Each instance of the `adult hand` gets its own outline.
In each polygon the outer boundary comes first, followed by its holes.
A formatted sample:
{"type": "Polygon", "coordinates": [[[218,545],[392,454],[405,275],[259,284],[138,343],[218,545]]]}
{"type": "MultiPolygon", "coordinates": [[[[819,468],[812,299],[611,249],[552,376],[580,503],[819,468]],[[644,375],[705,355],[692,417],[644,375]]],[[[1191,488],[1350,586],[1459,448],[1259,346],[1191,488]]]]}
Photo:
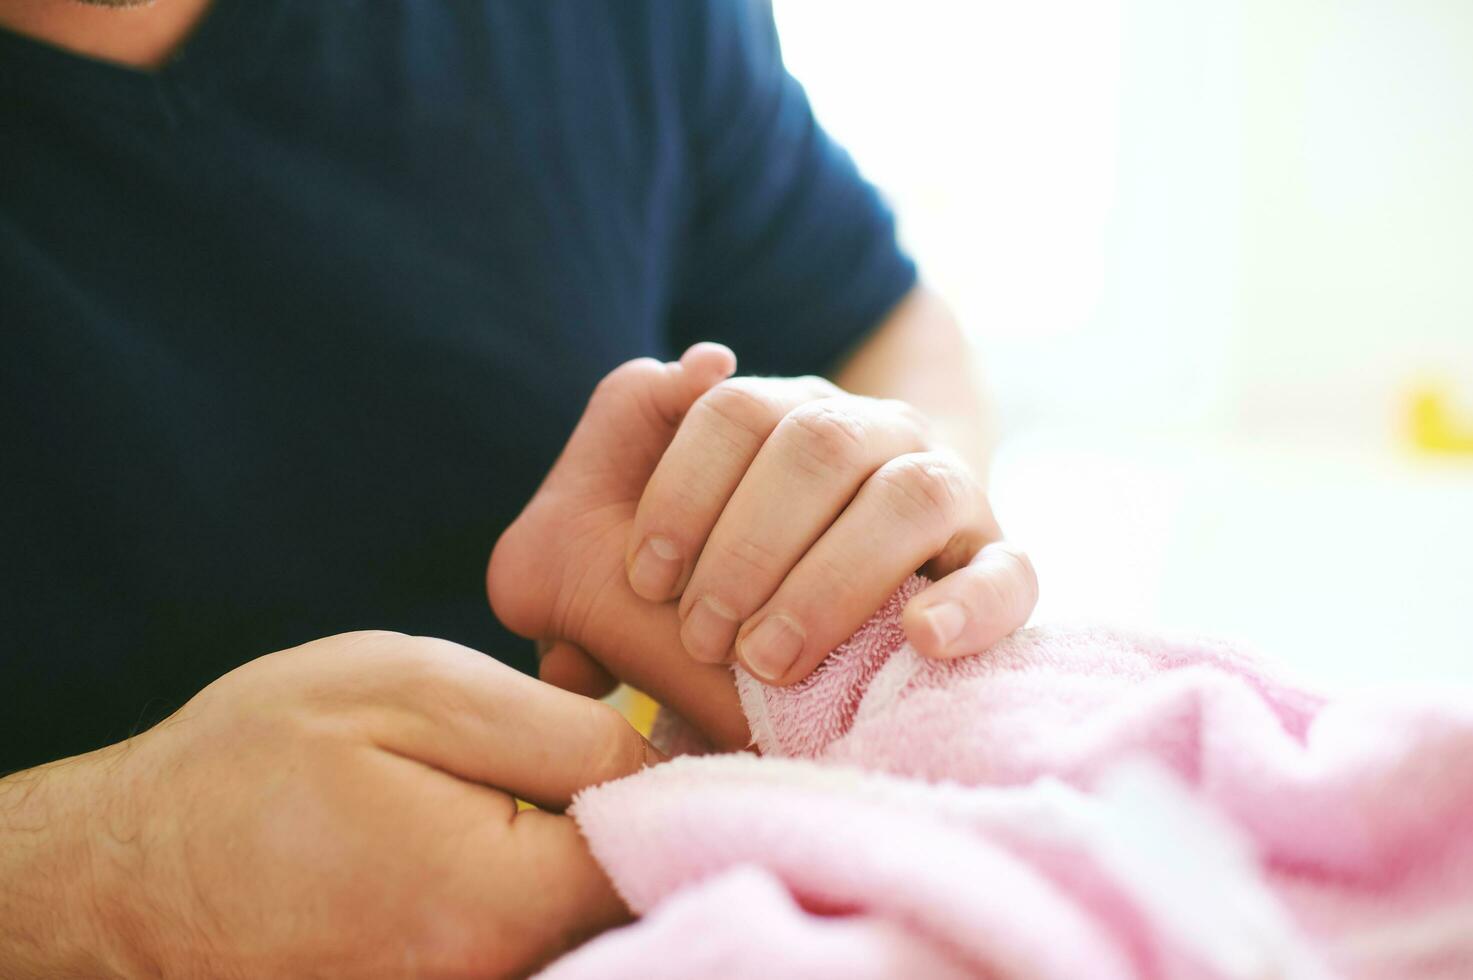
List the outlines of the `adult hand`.
{"type": "Polygon", "coordinates": [[[926,657],[952,657],[980,652],[1025,624],[1037,600],[1037,580],[1025,554],[1004,542],[981,482],[964,459],[933,442],[925,419],[905,402],[854,396],[819,378],[733,378],[710,389],[693,404],[641,495],[626,552],[629,583],[637,595],[656,603],[678,598],[683,645],[697,661],[722,662],[735,655],[751,673],[772,684],[790,684],[807,676],[826,654],[853,633],[918,568],[938,581],[910,601],[903,620],[909,641],[926,657]]]}
{"type": "Polygon", "coordinates": [[[736,379],[730,350],[701,343],[671,365],[645,358],[623,365],[601,382],[565,449],[528,506],[497,543],[487,574],[492,607],[509,628],[543,643],[542,677],[562,686],[599,695],[617,678],[638,686],[689,719],[721,748],[739,748],[749,739],[728,669],[717,664],[734,650],[750,668],[780,683],[792,683],[852,632],[919,566],[941,579],[908,606],[905,623],[918,650],[933,657],[978,652],[1024,623],[1035,601],[1036,583],[1026,558],[1003,543],[978,482],[960,460],[930,446],[923,419],[900,403],[849,396],[820,379],[736,379]],[[792,664],[778,671],[758,653],[763,623],[774,617],[802,634],[792,664]]]}
{"type": "Polygon", "coordinates": [[[637,771],[652,750],[611,708],[532,680],[476,652],[440,640],[361,632],[322,640],[249,663],[212,684],[161,725],[122,744],[0,780],[0,975],[280,976],[499,975],[525,972],[584,937],[625,920],[627,913],[567,816],[518,809],[512,794],[558,809],[581,787],[637,771]]]}

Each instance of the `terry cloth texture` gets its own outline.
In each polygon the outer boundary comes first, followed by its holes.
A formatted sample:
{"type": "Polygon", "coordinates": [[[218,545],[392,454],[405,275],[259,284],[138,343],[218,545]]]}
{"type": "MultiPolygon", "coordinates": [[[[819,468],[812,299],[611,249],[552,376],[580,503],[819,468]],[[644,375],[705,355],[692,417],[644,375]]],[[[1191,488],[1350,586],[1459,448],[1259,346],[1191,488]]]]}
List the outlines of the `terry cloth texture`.
{"type": "Polygon", "coordinates": [[[906,644],[898,620],[905,598],[924,585],[916,578],[799,687],[770,688],[739,672],[737,681],[761,754],[687,756],[583,793],[572,809],[594,852],[640,921],[576,949],[545,972],[556,980],[590,977],[820,977],[1255,978],[1278,977],[1446,978],[1473,976],[1473,699],[1452,691],[1331,699],[1291,684],[1248,656],[1220,644],[1092,631],[1025,630],[978,657],[928,662],[906,644]]]}

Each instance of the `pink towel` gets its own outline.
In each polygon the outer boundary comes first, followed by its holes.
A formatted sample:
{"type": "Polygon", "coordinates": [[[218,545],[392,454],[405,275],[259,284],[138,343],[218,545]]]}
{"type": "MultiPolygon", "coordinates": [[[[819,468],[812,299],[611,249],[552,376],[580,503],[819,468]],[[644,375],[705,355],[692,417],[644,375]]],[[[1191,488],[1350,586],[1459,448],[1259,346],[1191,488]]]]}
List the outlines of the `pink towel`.
{"type": "Polygon", "coordinates": [[[598,938],[553,964],[546,977],[1010,977],[1473,977],[1473,698],[1466,692],[1329,700],[1278,680],[1260,664],[1221,645],[1099,632],[1023,631],[978,658],[927,662],[904,642],[899,610],[923,583],[914,578],[805,683],[788,689],[768,688],[738,670],[737,683],[761,755],[688,756],[583,793],[573,809],[594,853],[641,922],[598,938]]]}

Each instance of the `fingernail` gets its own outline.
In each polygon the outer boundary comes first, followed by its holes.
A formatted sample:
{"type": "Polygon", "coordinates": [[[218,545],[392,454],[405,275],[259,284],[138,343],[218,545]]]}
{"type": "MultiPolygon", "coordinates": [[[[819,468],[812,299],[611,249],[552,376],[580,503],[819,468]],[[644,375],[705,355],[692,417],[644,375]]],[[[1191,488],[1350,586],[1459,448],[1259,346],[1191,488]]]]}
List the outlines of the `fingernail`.
{"type": "Polygon", "coordinates": [[[711,597],[705,595],[692,606],[682,625],[680,634],[683,645],[694,659],[709,663],[719,663],[725,660],[734,639],[738,624],[736,616],[730,609],[711,597]]]}
{"type": "Polygon", "coordinates": [[[801,652],[804,641],[803,631],[792,619],[784,615],[771,615],[766,618],[739,643],[739,657],[749,670],[763,680],[771,682],[779,679],[791,668],[801,652]]]}
{"type": "Polygon", "coordinates": [[[635,593],[646,599],[661,600],[668,598],[682,570],[679,549],[671,539],[658,536],[649,536],[643,543],[637,552],[629,571],[630,584],[635,593]]]}
{"type": "Polygon", "coordinates": [[[931,632],[938,649],[944,650],[960,637],[966,622],[965,611],[955,602],[941,602],[929,609],[924,615],[924,621],[931,632]]]}
{"type": "Polygon", "coordinates": [[[669,761],[670,757],[661,751],[652,744],[646,740],[644,743],[644,766],[648,767],[669,761]]]}

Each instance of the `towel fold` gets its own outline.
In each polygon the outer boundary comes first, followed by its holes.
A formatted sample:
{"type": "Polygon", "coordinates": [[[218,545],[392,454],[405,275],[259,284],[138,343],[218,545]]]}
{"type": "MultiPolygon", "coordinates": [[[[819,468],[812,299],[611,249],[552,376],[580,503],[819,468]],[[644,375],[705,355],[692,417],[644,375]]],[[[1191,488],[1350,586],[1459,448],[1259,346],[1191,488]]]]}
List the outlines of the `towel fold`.
{"type": "MultiPolygon", "coordinates": [[[[929,662],[907,645],[898,620],[905,601],[925,584],[913,578],[809,679],[789,689],[769,688],[738,670],[737,687],[761,754],[688,756],[582,793],[572,810],[592,850],[641,922],[588,943],[548,968],[548,977],[783,976],[1230,977],[1473,977],[1473,698],[1466,692],[1329,699],[1285,681],[1251,658],[1220,644],[1098,631],[1027,630],[972,659],[929,662]]],[[[659,725],[666,739],[693,745],[690,731],[668,716],[659,725]]]]}

